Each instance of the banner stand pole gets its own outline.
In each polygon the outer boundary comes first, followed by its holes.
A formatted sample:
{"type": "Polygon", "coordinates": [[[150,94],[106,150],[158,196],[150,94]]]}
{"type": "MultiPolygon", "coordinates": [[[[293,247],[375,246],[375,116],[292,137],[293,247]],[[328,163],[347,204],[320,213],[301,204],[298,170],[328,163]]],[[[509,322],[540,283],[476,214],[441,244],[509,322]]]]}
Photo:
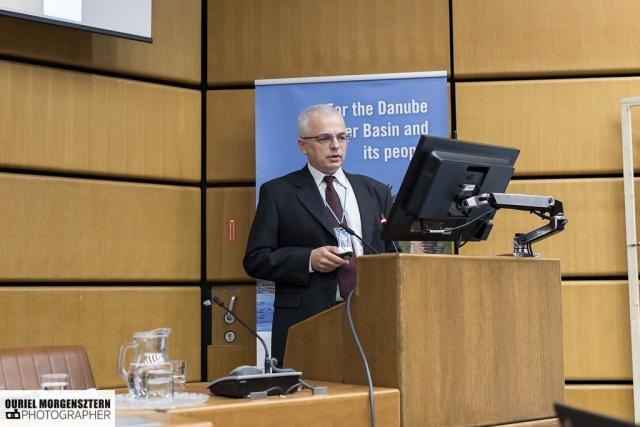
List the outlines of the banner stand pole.
{"type": "Polygon", "coordinates": [[[625,212],[628,280],[630,324],[632,359],[633,394],[634,406],[634,417],[636,423],[640,422],[640,298],[638,290],[638,241],[636,231],[634,178],[632,134],[631,107],[640,105],[640,97],[624,98],[621,102],[622,147],[623,153],[623,173],[625,212]]]}

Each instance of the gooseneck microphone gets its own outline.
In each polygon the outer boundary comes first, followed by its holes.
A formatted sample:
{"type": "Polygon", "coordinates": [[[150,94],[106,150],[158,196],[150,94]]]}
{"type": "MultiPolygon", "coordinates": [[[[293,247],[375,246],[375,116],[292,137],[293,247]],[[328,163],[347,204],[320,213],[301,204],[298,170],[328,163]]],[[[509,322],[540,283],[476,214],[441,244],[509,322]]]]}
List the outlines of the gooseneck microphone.
{"type": "Polygon", "coordinates": [[[376,254],[380,254],[381,253],[374,248],[360,236],[354,232],[351,228],[346,225],[346,223],[344,223],[339,225],[339,227],[346,231],[349,234],[357,238],[373,252],[376,254]]]}
{"type": "Polygon", "coordinates": [[[264,373],[271,373],[272,365],[270,354],[267,346],[262,337],[256,332],[233,312],[228,308],[226,306],[223,301],[216,296],[211,296],[214,303],[222,308],[237,320],[238,320],[240,324],[254,336],[259,340],[264,348],[265,354],[265,362],[264,373]]]}
{"type": "MultiPolygon", "coordinates": [[[[387,218],[381,212],[380,217],[380,225],[381,223],[384,227],[385,226],[387,222],[387,218]]],[[[391,240],[392,245],[396,253],[400,253],[400,251],[399,251],[395,241],[393,240],[391,240]]]]}
{"type": "MultiPolygon", "coordinates": [[[[346,223],[343,223],[338,226],[349,234],[355,237],[361,241],[366,247],[376,254],[380,254],[380,252],[375,249],[372,245],[367,242],[347,225],[346,223]]],[[[386,217],[382,214],[380,214],[380,218],[379,222],[384,225],[387,221],[386,217]]],[[[400,253],[395,243],[392,239],[392,244],[396,253],[400,253]]]]}
{"type": "Polygon", "coordinates": [[[215,380],[209,387],[210,391],[214,394],[228,397],[243,398],[241,397],[263,398],[269,395],[281,394],[288,394],[296,391],[298,386],[306,384],[300,380],[302,373],[291,369],[280,369],[274,366],[274,359],[271,359],[267,345],[254,329],[244,322],[217,297],[212,295],[212,301],[232,316],[246,329],[254,336],[259,339],[265,350],[265,369],[261,372],[258,368],[249,366],[242,366],[235,369],[227,376],[215,380]]]}

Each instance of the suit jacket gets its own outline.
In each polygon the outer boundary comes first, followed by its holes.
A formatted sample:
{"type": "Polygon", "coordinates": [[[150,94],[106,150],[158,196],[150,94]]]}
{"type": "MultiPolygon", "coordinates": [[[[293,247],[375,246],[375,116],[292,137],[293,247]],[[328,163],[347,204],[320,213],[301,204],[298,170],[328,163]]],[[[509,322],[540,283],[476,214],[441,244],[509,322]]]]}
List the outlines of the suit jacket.
{"type": "MultiPolygon", "coordinates": [[[[310,252],[317,247],[338,244],[318,188],[307,166],[300,170],[261,185],[258,207],[249,237],[243,264],[248,274],[254,277],[275,282],[274,316],[272,330],[272,355],[282,362],[288,328],[293,325],[336,304],[337,270],[327,273],[309,273],[310,252]]],[[[388,186],[365,176],[345,173],[354,191],[360,212],[362,228],[362,238],[379,252],[393,251],[392,243],[381,240],[381,214],[387,214],[391,206],[391,195],[388,186]]],[[[365,244],[364,253],[369,253],[365,244]]]]}

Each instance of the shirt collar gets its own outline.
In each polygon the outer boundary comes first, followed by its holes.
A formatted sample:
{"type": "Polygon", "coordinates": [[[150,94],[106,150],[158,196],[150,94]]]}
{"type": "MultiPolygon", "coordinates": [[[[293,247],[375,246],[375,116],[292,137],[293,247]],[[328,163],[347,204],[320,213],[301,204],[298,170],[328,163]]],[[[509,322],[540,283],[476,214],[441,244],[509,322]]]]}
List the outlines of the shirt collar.
{"type": "MultiPolygon", "coordinates": [[[[318,186],[322,183],[324,178],[327,174],[316,169],[309,163],[307,163],[308,168],[317,186],[318,186]]],[[[341,167],[332,175],[335,177],[335,181],[343,187],[348,189],[348,181],[344,172],[341,167]]]]}

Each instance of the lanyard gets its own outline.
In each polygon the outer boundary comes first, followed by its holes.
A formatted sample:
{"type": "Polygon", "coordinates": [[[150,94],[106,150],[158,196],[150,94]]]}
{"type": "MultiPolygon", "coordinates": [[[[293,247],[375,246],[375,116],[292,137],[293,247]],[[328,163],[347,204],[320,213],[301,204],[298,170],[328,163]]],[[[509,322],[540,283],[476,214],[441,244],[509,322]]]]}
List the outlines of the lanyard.
{"type": "Polygon", "coordinates": [[[337,216],[331,207],[327,202],[325,197],[323,197],[323,200],[325,205],[329,210],[339,225],[345,223],[345,219],[346,209],[345,209],[348,192],[347,194],[347,189],[345,186],[344,193],[344,203],[341,202],[342,212],[342,217],[340,220],[337,216]]]}

